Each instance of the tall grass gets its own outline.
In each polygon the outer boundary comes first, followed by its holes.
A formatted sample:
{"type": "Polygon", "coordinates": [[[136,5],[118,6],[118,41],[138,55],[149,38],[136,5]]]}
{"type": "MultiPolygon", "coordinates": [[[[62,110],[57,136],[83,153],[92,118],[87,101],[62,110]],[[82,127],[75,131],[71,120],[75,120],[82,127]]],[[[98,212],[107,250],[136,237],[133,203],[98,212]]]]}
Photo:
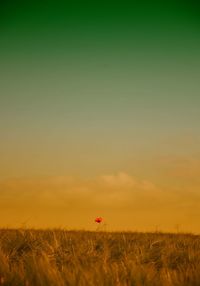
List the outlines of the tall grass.
{"type": "Polygon", "coordinates": [[[123,232],[119,233],[76,231],[52,230],[16,230],[2,229],[0,232],[0,285],[48,286],[55,285],[62,286],[66,285],[81,286],[99,285],[114,286],[122,285],[125,286],[138,286],[145,285],[149,286],[170,285],[181,286],[200,285],[200,236],[188,234],[137,233],[127,233],[123,232]]]}

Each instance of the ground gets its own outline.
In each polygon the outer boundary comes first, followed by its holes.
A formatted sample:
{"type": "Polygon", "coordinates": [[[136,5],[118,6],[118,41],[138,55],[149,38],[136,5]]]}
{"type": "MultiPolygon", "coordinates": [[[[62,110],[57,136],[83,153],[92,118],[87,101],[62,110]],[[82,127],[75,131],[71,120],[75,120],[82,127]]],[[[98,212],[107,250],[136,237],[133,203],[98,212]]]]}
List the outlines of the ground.
{"type": "Polygon", "coordinates": [[[200,285],[200,236],[189,234],[173,234],[155,233],[107,232],[97,231],[95,232],[83,231],[49,230],[3,229],[0,232],[0,285],[27,286],[48,286],[55,285],[62,286],[66,285],[81,286],[99,285],[114,286],[139,286],[143,285],[152,286],[163,286],[168,285],[181,286],[200,285]]]}

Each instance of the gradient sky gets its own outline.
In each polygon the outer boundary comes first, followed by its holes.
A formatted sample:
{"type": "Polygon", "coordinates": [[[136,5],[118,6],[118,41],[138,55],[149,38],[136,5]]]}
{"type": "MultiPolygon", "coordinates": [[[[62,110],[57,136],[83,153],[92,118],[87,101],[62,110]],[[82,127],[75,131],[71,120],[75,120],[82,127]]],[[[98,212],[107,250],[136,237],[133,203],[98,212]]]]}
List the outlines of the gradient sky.
{"type": "Polygon", "coordinates": [[[25,223],[29,226],[39,227],[58,226],[73,228],[96,229],[93,220],[98,215],[104,216],[108,229],[133,230],[175,230],[178,224],[181,230],[200,232],[199,216],[200,212],[200,83],[200,28],[199,5],[194,1],[170,1],[164,5],[162,1],[133,1],[131,5],[123,1],[117,3],[77,1],[69,4],[65,1],[2,1],[0,8],[0,126],[1,133],[0,148],[0,225],[17,227],[25,223]]]}

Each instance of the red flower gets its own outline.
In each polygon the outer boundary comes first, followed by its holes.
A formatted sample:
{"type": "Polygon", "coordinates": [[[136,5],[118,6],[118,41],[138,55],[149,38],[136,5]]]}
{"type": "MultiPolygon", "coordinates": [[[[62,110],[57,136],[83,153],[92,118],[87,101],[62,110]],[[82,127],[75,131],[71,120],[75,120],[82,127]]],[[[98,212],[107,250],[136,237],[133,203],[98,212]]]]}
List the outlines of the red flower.
{"type": "Polygon", "coordinates": [[[95,220],[96,223],[101,223],[103,219],[101,218],[103,217],[97,217],[95,220]]]}

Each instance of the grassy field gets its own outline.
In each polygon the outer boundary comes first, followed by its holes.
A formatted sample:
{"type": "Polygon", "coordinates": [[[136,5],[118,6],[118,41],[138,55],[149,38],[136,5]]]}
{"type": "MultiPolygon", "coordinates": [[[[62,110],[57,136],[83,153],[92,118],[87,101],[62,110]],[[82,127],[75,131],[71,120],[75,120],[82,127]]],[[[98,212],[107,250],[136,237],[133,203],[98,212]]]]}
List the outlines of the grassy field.
{"type": "Polygon", "coordinates": [[[185,234],[140,233],[127,233],[123,232],[119,233],[53,230],[16,230],[2,229],[0,232],[0,285],[23,285],[27,286],[72,285],[76,286],[81,285],[87,286],[94,285],[105,285],[109,286],[126,285],[135,286],[146,285],[150,286],[167,285],[187,286],[192,285],[200,286],[200,236],[185,234]]]}

